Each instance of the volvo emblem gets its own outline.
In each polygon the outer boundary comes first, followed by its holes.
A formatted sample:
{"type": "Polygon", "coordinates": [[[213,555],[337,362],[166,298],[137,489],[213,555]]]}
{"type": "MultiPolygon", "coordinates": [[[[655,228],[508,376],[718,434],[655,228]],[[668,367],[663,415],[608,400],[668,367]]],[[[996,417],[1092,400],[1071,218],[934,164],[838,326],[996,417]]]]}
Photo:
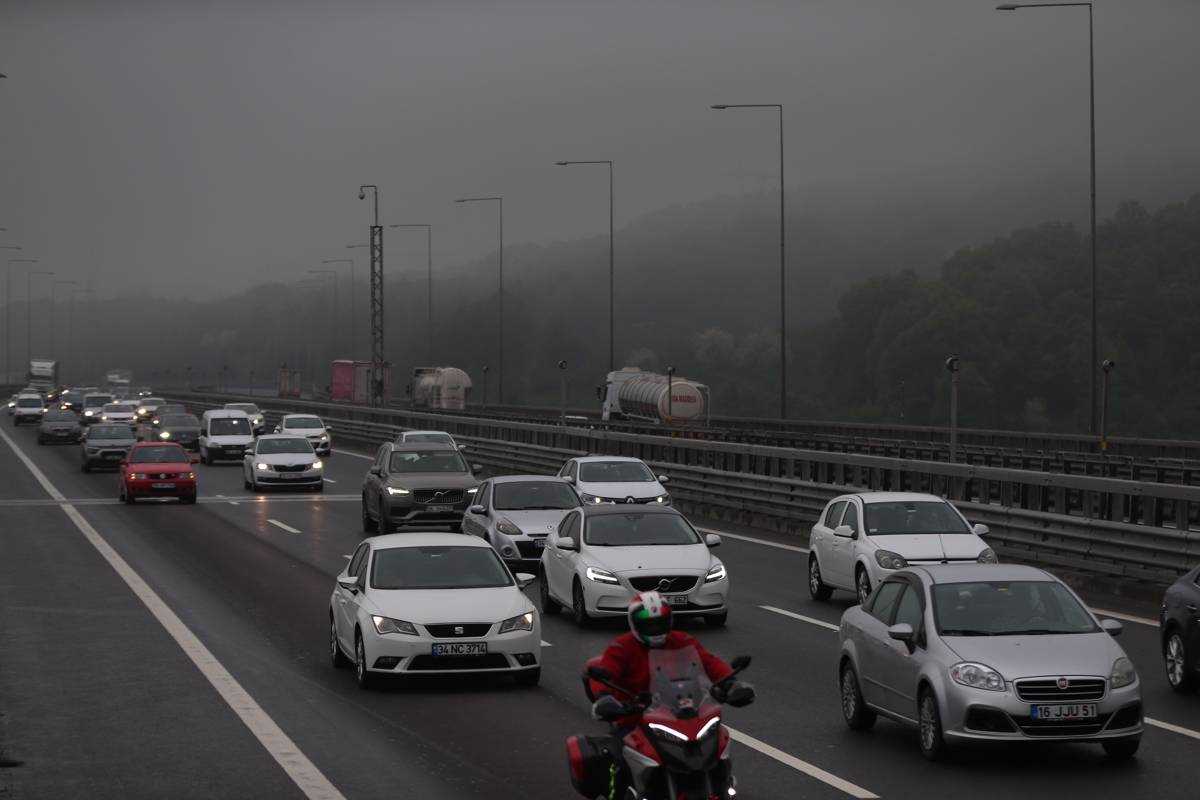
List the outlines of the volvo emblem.
{"type": "Polygon", "coordinates": [[[1065,690],[1069,688],[1070,682],[1067,678],[1063,677],[1059,677],[1057,680],[1057,687],[1061,690],[1065,690]]]}
{"type": "Polygon", "coordinates": [[[454,626],[454,633],[457,635],[464,635],[464,626],[454,626]]]}
{"type": "Polygon", "coordinates": [[[659,581],[658,588],[660,592],[664,592],[668,591],[672,584],[671,580],[667,578],[664,578],[659,581]]]}

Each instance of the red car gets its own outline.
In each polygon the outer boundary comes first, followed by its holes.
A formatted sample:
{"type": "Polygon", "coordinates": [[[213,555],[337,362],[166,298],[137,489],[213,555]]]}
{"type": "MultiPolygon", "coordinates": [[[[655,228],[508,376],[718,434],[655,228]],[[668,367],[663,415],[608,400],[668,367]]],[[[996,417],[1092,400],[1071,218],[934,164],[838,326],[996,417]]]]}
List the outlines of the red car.
{"type": "Polygon", "coordinates": [[[199,458],[189,455],[179,444],[143,442],[134,445],[121,465],[119,499],[128,504],[133,504],[138,498],[155,497],[175,497],[185,504],[195,503],[197,496],[197,481],[193,465],[199,458]]]}

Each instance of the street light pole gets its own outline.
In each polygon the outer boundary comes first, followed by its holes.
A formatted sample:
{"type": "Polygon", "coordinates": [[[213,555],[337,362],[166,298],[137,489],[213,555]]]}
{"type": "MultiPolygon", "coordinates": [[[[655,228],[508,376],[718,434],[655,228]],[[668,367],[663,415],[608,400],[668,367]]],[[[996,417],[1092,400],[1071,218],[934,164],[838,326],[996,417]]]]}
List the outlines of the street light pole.
{"type": "MultiPolygon", "coordinates": [[[[14,258],[8,260],[8,265],[6,273],[5,304],[5,349],[4,356],[5,380],[11,380],[10,362],[11,358],[11,344],[12,336],[11,332],[12,296],[12,264],[17,263],[37,264],[39,259],[33,258],[14,258]]],[[[16,249],[13,247],[6,247],[1,249],[16,249]]]]}
{"type": "Polygon", "coordinates": [[[1097,433],[1097,381],[1098,349],[1097,296],[1097,232],[1096,209],[1096,150],[1095,99],[1093,2],[1053,2],[1048,3],[1026,3],[1004,4],[995,7],[1000,11],[1014,11],[1027,8],[1085,7],[1088,12],[1089,60],[1090,155],[1090,228],[1091,232],[1090,263],[1091,296],[1090,303],[1090,358],[1088,363],[1089,381],[1089,434],[1097,433]]]}
{"type": "Polygon", "coordinates": [[[355,291],[354,269],[355,263],[353,258],[342,258],[340,259],[325,259],[320,263],[325,264],[345,263],[350,265],[350,309],[351,319],[350,324],[347,329],[347,334],[350,340],[349,355],[351,359],[354,359],[355,340],[354,331],[357,325],[354,297],[355,291]]]}
{"type": "Polygon", "coordinates": [[[31,297],[32,279],[35,275],[48,276],[54,276],[54,271],[32,270],[27,273],[27,293],[26,297],[27,323],[27,363],[32,360],[32,301],[31,297]]]}
{"type": "Polygon", "coordinates": [[[555,162],[557,166],[584,165],[607,165],[609,180],[609,310],[609,372],[615,371],[615,348],[614,344],[615,332],[614,253],[614,168],[612,160],[565,160],[555,162]]]}
{"type": "Polygon", "coordinates": [[[383,235],[379,220],[379,190],[377,185],[360,185],[359,200],[364,199],[367,188],[373,191],[373,223],[370,228],[370,243],[371,265],[370,274],[371,296],[371,334],[372,338],[371,389],[371,406],[378,407],[384,405],[384,369],[385,349],[383,263],[383,235]]]}
{"type": "Polygon", "coordinates": [[[1106,358],[1101,365],[1103,376],[1103,385],[1100,424],[1100,450],[1105,453],[1108,449],[1107,426],[1108,411],[1110,392],[1110,385],[1111,373],[1116,365],[1115,361],[1106,358]]]}
{"type": "Polygon", "coordinates": [[[498,405],[504,405],[504,395],[503,391],[505,374],[504,365],[504,294],[503,271],[503,250],[504,246],[503,223],[503,196],[489,196],[487,197],[470,197],[456,199],[456,203],[463,203],[493,201],[498,202],[499,210],[499,289],[498,294],[499,332],[498,405]]]}
{"type": "Polygon", "coordinates": [[[560,424],[565,425],[566,421],[567,393],[567,361],[565,359],[557,361],[557,366],[560,371],[561,384],[560,405],[560,424]]]}
{"type": "Polygon", "coordinates": [[[779,227],[780,267],[779,271],[780,327],[780,370],[781,374],[780,397],[780,419],[787,419],[787,344],[786,327],[787,323],[786,306],[786,238],[784,138],[783,104],[719,104],[710,106],[713,110],[770,108],[778,111],[779,144],[779,194],[780,220],[779,227]]]}
{"type": "Polygon", "coordinates": [[[433,314],[432,277],[432,224],[413,224],[395,224],[387,226],[391,228],[425,229],[427,234],[427,347],[426,360],[428,366],[433,366],[432,353],[433,328],[432,321],[433,314]]]}
{"type": "Polygon", "coordinates": [[[950,427],[949,446],[950,450],[949,457],[950,463],[957,462],[958,419],[958,401],[960,358],[956,355],[951,355],[945,361],[945,368],[951,373],[951,390],[949,419],[950,427]]]}

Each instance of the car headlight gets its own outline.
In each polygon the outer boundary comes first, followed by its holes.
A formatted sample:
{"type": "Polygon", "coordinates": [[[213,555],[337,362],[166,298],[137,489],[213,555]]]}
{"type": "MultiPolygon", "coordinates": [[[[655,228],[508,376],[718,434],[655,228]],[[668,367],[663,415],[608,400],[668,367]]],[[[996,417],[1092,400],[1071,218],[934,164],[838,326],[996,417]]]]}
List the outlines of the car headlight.
{"type": "Polygon", "coordinates": [[[162,431],[159,435],[159,439],[168,439],[171,437],[171,433],[168,431],[162,431]]]}
{"type": "Polygon", "coordinates": [[[987,548],[980,553],[977,559],[978,563],[985,564],[995,564],[999,562],[996,553],[991,548],[987,548]]]}
{"type": "Polygon", "coordinates": [[[263,462],[256,462],[255,466],[257,470],[269,470],[269,465],[263,462]]]}
{"type": "Polygon", "coordinates": [[[727,578],[727,571],[723,564],[717,563],[710,568],[704,580],[705,583],[715,582],[727,578]]]}
{"type": "Polygon", "coordinates": [[[146,474],[142,473],[130,473],[129,478],[135,480],[142,480],[146,478],[146,474]]]}
{"type": "Polygon", "coordinates": [[[502,634],[514,631],[532,631],[533,627],[534,613],[531,611],[503,621],[500,626],[499,633],[502,634]]]}
{"type": "Polygon", "coordinates": [[[185,475],[187,479],[193,479],[193,481],[196,477],[196,474],[193,472],[189,472],[185,475]]]}
{"type": "Polygon", "coordinates": [[[323,441],[328,441],[329,437],[328,434],[321,434],[320,436],[320,440],[323,441]]]}
{"type": "Polygon", "coordinates": [[[992,691],[1005,691],[1006,685],[1003,676],[995,670],[983,664],[971,662],[962,662],[951,667],[949,673],[952,679],[959,684],[969,687],[992,691]]]}
{"type": "Polygon", "coordinates": [[[875,552],[875,558],[877,562],[882,568],[891,570],[900,569],[907,567],[907,561],[901,556],[893,552],[884,550],[879,550],[875,552]]]}
{"type": "Polygon", "coordinates": [[[317,460],[311,464],[310,468],[315,470],[319,470],[323,468],[323,461],[317,460]]]}
{"type": "Polygon", "coordinates": [[[390,496],[411,495],[411,490],[404,488],[387,486],[386,490],[390,496]]]}
{"type": "Polygon", "coordinates": [[[515,524],[510,520],[502,516],[497,523],[497,530],[502,533],[509,536],[519,536],[523,535],[523,531],[515,524]]]}
{"type": "Polygon", "coordinates": [[[376,615],[372,615],[372,620],[377,633],[381,635],[390,634],[402,634],[415,636],[419,635],[415,626],[409,622],[376,615]]]}
{"type": "Polygon", "coordinates": [[[155,425],[159,425],[160,423],[160,419],[156,418],[152,420],[152,424],[155,425]]]}
{"type": "Polygon", "coordinates": [[[665,493],[655,498],[655,502],[666,505],[671,505],[671,499],[669,493],[665,493]]]}
{"type": "Polygon", "coordinates": [[[478,489],[478,487],[473,487],[465,489],[466,493],[467,494],[473,494],[477,493],[478,489]]]}
{"type": "Polygon", "coordinates": [[[619,579],[612,573],[606,570],[593,567],[586,568],[586,577],[591,580],[597,582],[614,585],[619,584],[619,579]]]}
{"type": "Polygon", "coordinates": [[[90,410],[86,410],[84,413],[85,416],[89,416],[89,417],[94,415],[94,412],[90,410]]]}
{"type": "Polygon", "coordinates": [[[1137,676],[1136,670],[1133,664],[1129,658],[1122,656],[1115,661],[1112,667],[1109,679],[1110,683],[1110,688],[1115,689],[1130,685],[1136,680],[1137,676]]]}
{"type": "Polygon", "coordinates": [[[593,495],[586,493],[580,493],[581,500],[585,503],[590,503],[599,504],[603,502],[603,498],[593,495]]]}
{"type": "Polygon", "coordinates": [[[106,415],[102,415],[101,418],[102,421],[106,421],[110,418],[106,415]]]}

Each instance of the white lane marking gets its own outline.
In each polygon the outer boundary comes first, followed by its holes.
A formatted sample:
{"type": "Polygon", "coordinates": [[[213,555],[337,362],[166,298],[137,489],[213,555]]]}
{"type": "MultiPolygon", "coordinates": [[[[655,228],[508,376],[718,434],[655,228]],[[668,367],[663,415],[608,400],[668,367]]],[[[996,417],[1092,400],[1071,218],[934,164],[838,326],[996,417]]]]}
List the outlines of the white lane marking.
{"type": "Polygon", "coordinates": [[[553,645],[545,640],[541,640],[541,646],[544,647],[552,647],[553,645]]]}
{"type": "Polygon", "coordinates": [[[226,496],[222,494],[217,494],[215,497],[222,500],[226,500],[229,505],[233,505],[235,506],[239,505],[238,501],[228,500],[226,496]]]}
{"type": "Polygon", "coordinates": [[[337,453],[341,455],[345,455],[367,460],[374,460],[374,456],[367,455],[353,452],[347,451],[338,450],[337,453]]]}
{"type": "Polygon", "coordinates": [[[327,477],[324,477],[323,480],[327,483],[337,483],[336,479],[331,479],[327,477]]]}
{"type": "Polygon", "coordinates": [[[1187,728],[1147,717],[1143,717],[1146,723],[1168,731],[1195,739],[1200,740],[1200,732],[1187,728]]]}
{"type": "Polygon", "coordinates": [[[879,796],[872,792],[776,748],[741,731],[727,726],[731,738],[783,764],[808,775],[859,800],[877,800],[879,796]]]}
{"type": "Polygon", "coordinates": [[[299,534],[302,532],[276,519],[268,519],[267,522],[287,532],[295,534],[299,534]]]}
{"type": "Polygon", "coordinates": [[[762,609],[831,630],[837,631],[841,628],[837,625],[786,610],[770,606],[758,606],[762,609]]]}
{"type": "Polygon", "coordinates": [[[45,491],[61,504],[65,514],[159,622],[233,711],[309,800],[345,800],[344,796],[320,771],[205,646],[141,577],[103,538],[72,504],[64,502],[66,498],[7,434],[0,430],[0,436],[30,471],[45,491]]]}
{"type": "Polygon", "coordinates": [[[738,540],[745,541],[776,548],[806,554],[810,552],[808,548],[780,543],[743,535],[730,533],[724,531],[697,526],[697,529],[706,533],[710,533],[738,540]]]}
{"type": "Polygon", "coordinates": [[[1091,610],[1095,615],[1103,617],[1110,617],[1121,620],[1154,627],[1159,627],[1158,620],[1130,615],[1109,610],[1092,608],[1091,610]]]}

